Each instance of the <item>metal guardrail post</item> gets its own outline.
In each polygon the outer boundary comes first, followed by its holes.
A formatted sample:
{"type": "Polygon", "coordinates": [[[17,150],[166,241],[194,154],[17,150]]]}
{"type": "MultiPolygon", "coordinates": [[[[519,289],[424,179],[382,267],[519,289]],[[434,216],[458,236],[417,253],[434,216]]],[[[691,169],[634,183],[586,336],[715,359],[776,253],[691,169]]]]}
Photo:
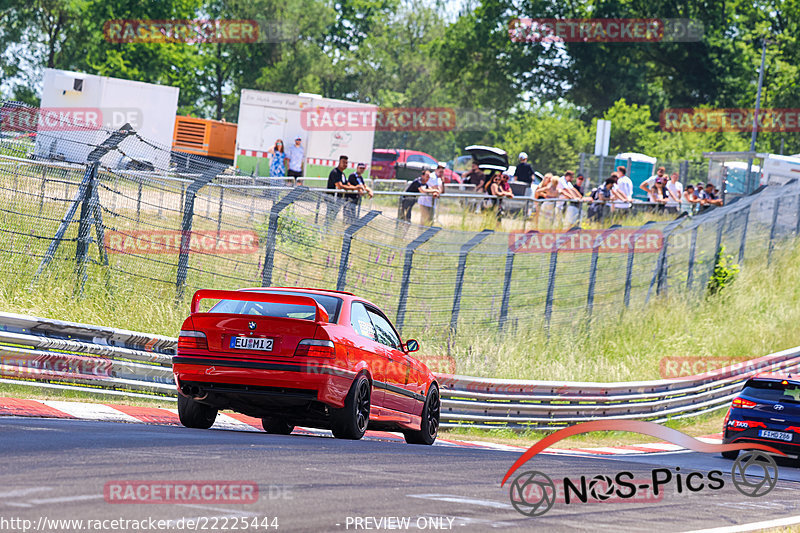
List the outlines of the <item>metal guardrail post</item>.
{"type": "Polygon", "coordinates": [[[547,292],[545,304],[545,314],[544,312],[545,327],[548,331],[549,335],[549,329],[552,313],[553,302],[555,287],[556,274],[558,254],[560,248],[567,239],[563,237],[581,229],[578,227],[572,227],[564,235],[556,238],[556,243],[555,247],[551,252],[550,258],[549,273],[547,292]]]}
{"type": "Polygon", "coordinates": [[[274,263],[274,255],[277,239],[278,219],[282,211],[308,191],[307,187],[301,186],[291,190],[278,202],[274,203],[270,211],[265,250],[264,266],[262,273],[262,286],[269,286],[272,282],[272,275],[274,263]]]}
{"type": "Polygon", "coordinates": [[[398,307],[395,324],[399,332],[402,333],[407,306],[407,299],[409,288],[414,253],[417,248],[431,239],[437,233],[443,228],[439,227],[430,227],[406,246],[404,253],[404,261],[403,270],[398,307]]]}
{"type": "Polygon", "coordinates": [[[597,267],[599,256],[599,248],[607,236],[622,226],[619,224],[614,224],[603,232],[598,239],[596,239],[593,247],[590,268],[590,274],[587,295],[587,304],[586,308],[587,316],[591,317],[593,310],[594,297],[596,281],[597,267]]]}
{"type": "Polygon", "coordinates": [[[452,335],[456,335],[458,318],[460,311],[462,290],[467,258],[470,251],[487,237],[494,232],[493,230],[485,229],[473,236],[468,242],[461,246],[459,253],[459,261],[456,274],[456,279],[453,304],[451,314],[450,330],[452,335]]]}
{"type": "Polygon", "coordinates": [[[353,236],[356,232],[365,226],[380,214],[380,211],[375,210],[369,212],[352,224],[346,228],[343,238],[340,260],[340,264],[337,283],[337,290],[341,291],[345,290],[346,282],[347,266],[349,259],[350,250],[353,236]]]}
{"type": "Polygon", "coordinates": [[[513,265],[515,256],[515,252],[509,248],[506,257],[502,298],[498,325],[498,329],[501,333],[505,328],[508,314],[510,295],[510,288],[513,271],[513,265]]]}
{"type": "Polygon", "coordinates": [[[696,250],[697,235],[698,231],[698,226],[695,226],[692,230],[692,234],[691,238],[690,247],[689,259],[687,269],[687,279],[686,286],[688,292],[690,290],[693,282],[694,274],[694,269],[696,250]]]}
{"type": "Polygon", "coordinates": [[[767,258],[767,266],[769,266],[771,262],[771,258],[774,247],[774,243],[777,225],[777,221],[781,200],[781,196],[779,196],[774,200],[773,209],[773,213],[769,239],[767,258]]]}
{"type": "MultiPolygon", "coordinates": [[[[741,239],[739,248],[738,259],[739,264],[743,263],[745,256],[745,250],[750,211],[751,209],[751,205],[748,205],[745,210],[744,219],[744,225],[741,239]]],[[[800,210],[798,213],[798,225],[800,225],[800,210]]],[[[798,199],[800,206],[800,196],[798,199]]]]}
{"type": "Polygon", "coordinates": [[[635,242],[639,235],[647,231],[648,227],[653,224],[653,221],[648,221],[635,232],[633,234],[631,239],[628,244],[628,245],[625,286],[624,289],[624,297],[623,299],[625,308],[629,307],[632,281],[632,274],[634,261],[635,247],[635,242]]]}

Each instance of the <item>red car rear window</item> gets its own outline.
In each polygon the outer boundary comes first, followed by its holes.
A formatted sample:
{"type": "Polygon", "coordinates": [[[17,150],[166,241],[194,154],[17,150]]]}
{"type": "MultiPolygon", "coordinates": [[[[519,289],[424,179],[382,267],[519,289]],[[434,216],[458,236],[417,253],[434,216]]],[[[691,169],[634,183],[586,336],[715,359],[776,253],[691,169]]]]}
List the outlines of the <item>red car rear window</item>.
{"type": "Polygon", "coordinates": [[[393,153],[373,152],[372,157],[372,161],[388,162],[392,162],[396,160],[398,156],[397,154],[393,153]]]}

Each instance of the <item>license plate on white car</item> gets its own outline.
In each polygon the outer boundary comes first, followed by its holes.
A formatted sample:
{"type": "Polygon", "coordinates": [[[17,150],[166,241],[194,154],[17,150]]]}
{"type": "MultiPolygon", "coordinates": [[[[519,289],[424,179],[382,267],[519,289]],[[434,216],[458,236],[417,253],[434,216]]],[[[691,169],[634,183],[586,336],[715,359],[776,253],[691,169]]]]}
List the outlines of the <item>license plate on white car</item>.
{"type": "Polygon", "coordinates": [[[758,434],[761,437],[772,439],[785,441],[790,442],[792,441],[793,434],[788,432],[784,432],[767,430],[760,430],[758,434]]]}
{"type": "Polygon", "coordinates": [[[230,347],[236,349],[271,351],[273,350],[273,338],[236,337],[232,337],[231,340],[230,347]]]}

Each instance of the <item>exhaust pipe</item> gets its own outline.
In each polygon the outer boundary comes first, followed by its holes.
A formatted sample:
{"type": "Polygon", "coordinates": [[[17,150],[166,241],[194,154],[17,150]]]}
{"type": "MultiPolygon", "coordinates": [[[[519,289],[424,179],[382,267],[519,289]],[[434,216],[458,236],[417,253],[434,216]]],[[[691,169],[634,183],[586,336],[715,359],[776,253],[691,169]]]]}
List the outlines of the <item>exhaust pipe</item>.
{"type": "Polygon", "coordinates": [[[199,387],[195,385],[183,385],[181,388],[181,392],[186,396],[191,398],[195,400],[203,400],[207,398],[208,394],[207,392],[201,396],[201,391],[199,387]]]}

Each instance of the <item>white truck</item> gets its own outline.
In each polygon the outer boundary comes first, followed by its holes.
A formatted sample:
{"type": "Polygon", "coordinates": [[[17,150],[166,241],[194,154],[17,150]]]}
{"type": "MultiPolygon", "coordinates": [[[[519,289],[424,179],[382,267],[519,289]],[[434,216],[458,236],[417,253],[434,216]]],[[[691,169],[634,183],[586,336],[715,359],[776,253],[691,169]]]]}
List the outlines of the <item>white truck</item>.
{"type": "Polygon", "coordinates": [[[377,106],[327,98],[303,93],[296,95],[243,89],[241,94],[238,123],[235,166],[243,173],[269,177],[270,156],[268,152],[279,138],[286,147],[291,146],[296,138],[300,138],[305,152],[304,177],[327,177],[332,167],[337,166],[339,155],[347,155],[349,159],[349,168],[353,170],[358,162],[366,162],[368,175],[372,156],[377,106]]]}
{"type": "MultiPolygon", "coordinates": [[[[54,69],[45,69],[39,116],[28,116],[29,125],[36,131],[35,156],[84,164],[93,149],[105,141],[112,133],[127,124],[149,143],[145,143],[132,136],[126,137],[119,145],[121,151],[111,151],[102,158],[102,163],[112,168],[167,169],[170,163],[170,153],[178,102],[179,88],[54,69]]],[[[26,116],[15,116],[19,127],[26,116]]]]}

